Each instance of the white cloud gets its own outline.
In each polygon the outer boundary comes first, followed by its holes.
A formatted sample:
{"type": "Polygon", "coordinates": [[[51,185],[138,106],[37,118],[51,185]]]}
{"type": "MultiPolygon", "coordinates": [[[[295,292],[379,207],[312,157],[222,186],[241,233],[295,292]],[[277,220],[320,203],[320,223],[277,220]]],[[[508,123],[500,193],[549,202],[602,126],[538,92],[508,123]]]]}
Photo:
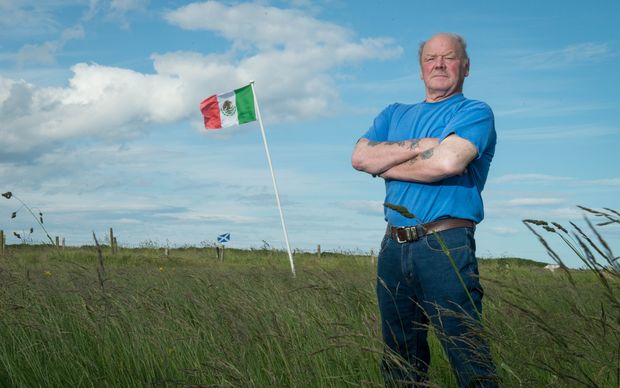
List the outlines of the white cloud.
{"type": "Polygon", "coordinates": [[[178,221],[201,222],[212,222],[226,224],[244,224],[261,222],[260,218],[225,213],[219,214],[207,214],[200,212],[193,211],[191,212],[176,213],[171,215],[166,215],[166,218],[170,218],[178,221]]]}
{"type": "Polygon", "coordinates": [[[339,202],[335,205],[338,207],[355,211],[360,214],[364,215],[377,216],[382,216],[384,208],[382,201],[358,200],[339,202]]]}
{"type": "MultiPolygon", "coordinates": [[[[271,183],[260,139],[251,145],[214,141],[209,135],[197,139],[193,146],[172,141],[165,144],[143,144],[145,138],[122,146],[82,144],[52,151],[26,163],[1,163],[0,168],[4,189],[12,191],[32,207],[43,211],[46,224],[52,235],[66,236],[69,244],[92,241],[90,231],[95,230],[99,236],[105,236],[107,228],[113,227],[123,241],[139,241],[149,238],[163,239],[164,236],[180,243],[196,243],[206,236],[214,236],[225,231],[233,231],[244,244],[254,244],[262,239],[277,243],[282,236],[271,183]]],[[[324,242],[316,237],[308,237],[308,230],[319,224],[319,236],[334,228],[332,199],[320,198],[325,190],[330,191],[332,183],[314,176],[279,168],[277,172],[284,209],[291,236],[299,246],[301,238],[324,242]],[[307,209],[308,197],[312,197],[312,210],[307,209]]],[[[16,219],[11,221],[9,229],[18,231],[31,227],[32,219],[27,213],[20,213],[16,219]]],[[[4,200],[0,202],[0,218],[7,219],[19,204],[13,200],[4,200]]],[[[252,135],[246,130],[245,139],[257,137],[252,135]]],[[[244,134],[237,134],[236,139],[244,139],[244,134]]],[[[340,181],[332,186],[342,188],[340,181]]]]}
{"type": "Polygon", "coordinates": [[[54,64],[56,53],[59,48],[59,43],[55,41],[51,41],[41,44],[25,44],[14,56],[15,61],[20,65],[25,63],[54,64]]]}
{"type": "Polygon", "coordinates": [[[25,63],[54,64],[57,53],[64,47],[66,43],[72,40],[84,38],[85,35],[83,26],[79,24],[77,25],[63,30],[60,37],[55,40],[45,42],[41,44],[27,44],[21,47],[19,51],[14,55],[9,55],[8,58],[14,59],[17,63],[21,65],[25,63]]]}
{"type": "Polygon", "coordinates": [[[603,103],[599,102],[593,103],[586,103],[581,100],[571,103],[563,100],[559,101],[551,99],[535,98],[527,96],[527,99],[517,98],[513,100],[507,99],[498,102],[494,111],[495,117],[522,117],[526,116],[531,118],[546,117],[565,117],[569,115],[573,116],[607,110],[617,110],[618,104],[614,101],[603,103]]]}
{"type": "Polygon", "coordinates": [[[620,178],[588,179],[590,180],[579,179],[572,177],[533,173],[526,173],[524,174],[508,174],[490,179],[489,183],[494,185],[497,184],[515,184],[522,185],[526,184],[533,185],[555,185],[563,183],[568,184],[570,188],[578,185],[582,186],[586,185],[605,186],[612,186],[610,187],[620,186],[620,178]]]}
{"type": "Polygon", "coordinates": [[[179,81],[166,76],[146,75],[125,69],[100,66],[95,64],[78,64],[72,68],[74,75],[67,88],[40,88],[22,81],[14,81],[0,78],[0,84],[9,89],[0,92],[0,111],[3,115],[0,145],[7,153],[18,153],[58,141],[84,136],[111,137],[126,137],[134,135],[146,123],[159,123],[177,120],[187,114],[189,109],[186,99],[178,98],[179,81]]]}
{"type": "Polygon", "coordinates": [[[402,48],[395,45],[391,38],[365,38],[355,41],[353,32],[336,24],[319,20],[294,9],[284,9],[256,4],[241,4],[229,7],[218,2],[210,1],[202,3],[193,3],[170,12],[165,17],[169,22],[185,29],[213,31],[232,41],[237,48],[246,48],[249,44],[263,52],[282,51],[300,56],[299,61],[313,67],[329,67],[335,64],[376,58],[387,59],[399,56],[402,52],[402,48]]]}
{"type": "Polygon", "coordinates": [[[121,218],[117,220],[117,223],[120,224],[132,225],[141,224],[141,221],[137,219],[129,218],[121,218]]]}
{"type": "MultiPolygon", "coordinates": [[[[165,17],[170,23],[185,29],[213,31],[233,42],[235,48],[257,49],[261,52],[256,57],[265,57],[272,59],[270,55],[276,54],[273,59],[293,60],[307,70],[325,69],[335,65],[369,59],[389,59],[401,55],[403,50],[400,46],[396,46],[392,38],[365,38],[355,41],[353,32],[336,24],[319,20],[292,9],[284,9],[256,4],[241,4],[229,7],[214,1],[201,3],[193,3],[168,13],[165,17]]],[[[270,62],[271,68],[282,65],[278,61],[270,62]]]]}
{"type": "MultiPolygon", "coordinates": [[[[559,214],[556,210],[562,206],[566,206],[567,200],[556,196],[546,195],[548,196],[539,196],[535,194],[521,194],[512,195],[512,199],[487,199],[485,202],[485,217],[489,219],[502,220],[513,219],[511,220],[528,218],[539,219],[551,219],[555,217],[559,214]]],[[[505,194],[501,196],[504,197],[510,194],[505,194]]]]}
{"type": "Polygon", "coordinates": [[[529,53],[521,57],[521,63],[529,68],[542,69],[550,69],[584,63],[595,61],[606,58],[612,54],[608,44],[604,43],[587,42],[570,45],[560,49],[546,50],[542,52],[529,53]]]}
{"type": "Polygon", "coordinates": [[[49,65],[55,63],[56,57],[69,41],[85,38],[85,25],[97,15],[103,13],[106,19],[116,21],[124,28],[129,28],[129,23],[126,17],[127,12],[145,10],[148,4],[148,0],[111,0],[107,9],[103,9],[103,1],[97,0],[89,0],[87,8],[83,11],[75,25],[61,29],[61,23],[54,14],[62,7],[75,6],[83,6],[85,2],[77,0],[69,0],[56,2],[24,1],[14,1],[0,2],[0,27],[5,32],[34,35],[45,33],[59,33],[57,38],[43,42],[25,44],[15,53],[1,53],[0,60],[13,60],[20,66],[29,63],[49,65]]]}
{"type": "Polygon", "coordinates": [[[502,236],[512,236],[519,233],[519,230],[509,227],[504,227],[500,226],[498,227],[494,227],[490,228],[491,231],[496,234],[502,236]]]}
{"type": "Polygon", "coordinates": [[[0,2],[0,28],[4,34],[9,34],[12,36],[32,36],[57,30],[59,25],[49,8],[49,3],[38,1],[26,1],[4,0],[0,2]]]}
{"type": "MultiPolygon", "coordinates": [[[[41,43],[30,43],[26,44],[19,49],[17,53],[5,55],[5,58],[14,60],[20,65],[26,63],[53,64],[58,52],[63,49],[66,44],[73,40],[85,38],[84,24],[92,19],[96,12],[98,0],[90,0],[88,9],[84,11],[75,25],[63,29],[58,38],[41,43]]],[[[34,5],[21,4],[22,9],[18,6],[10,10],[9,14],[20,19],[21,13],[25,11],[30,12],[29,7],[47,14],[55,4],[49,4],[50,10],[40,6],[39,4],[34,5]]],[[[54,21],[54,24],[59,24],[54,21]]],[[[47,17],[52,18],[52,16],[47,17]]]]}
{"type": "Polygon", "coordinates": [[[583,217],[584,213],[582,210],[576,207],[560,207],[562,208],[557,208],[550,211],[550,218],[556,219],[573,220],[581,219],[583,217]]]}
{"type": "Polygon", "coordinates": [[[121,12],[125,12],[135,10],[140,10],[145,8],[148,4],[149,0],[111,0],[110,4],[110,8],[115,11],[121,12]]]}
{"type": "Polygon", "coordinates": [[[543,198],[533,197],[529,198],[525,197],[523,198],[516,198],[506,201],[507,206],[544,206],[555,205],[560,204],[565,202],[565,200],[560,198],[543,198]]]}
{"type": "Polygon", "coordinates": [[[263,49],[272,48],[278,44],[282,44],[298,48],[305,47],[315,47],[317,42],[327,44],[346,42],[351,32],[335,24],[320,21],[304,15],[300,12],[295,10],[288,10],[256,4],[241,4],[230,7],[214,1],[209,1],[202,3],[193,3],[170,12],[165,17],[169,22],[183,28],[193,30],[208,30],[215,31],[232,41],[249,42],[263,49]]]}
{"type": "MultiPolygon", "coordinates": [[[[69,139],[83,137],[117,138],[135,136],[149,125],[173,122],[189,118],[199,121],[198,103],[208,95],[233,89],[255,79],[262,112],[272,122],[295,119],[300,120],[328,115],[338,110],[339,97],[332,75],[334,69],[341,65],[363,60],[391,58],[400,54],[403,50],[387,38],[366,38],[355,40],[352,32],[340,26],[303,15],[297,11],[247,4],[228,7],[215,2],[189,5],[167,14],[167,20],[184,28],[212,29],[232,40],[230,52],[205,55],[193,52],[178,52],[152,55],[155,73],[147,74],[128,69],[91,64],[79,63],[72,67],[73,75],[67,87],[38,87],[23,81],[0,78],[0,110],[3,120],[0,130],[0,147],[8,153],[21,153],[69,139]],[[240,46],[255,47],[241,56],[238,51],[240,46]]],[[[35,54],[41,59],[52,60],[54,49],[35,54]]],[[[66,40],[80,36],[78,27],[66,34],[66,40]]]]}
{"type": "Polygon", "coordinates": [[[107,19],[117,21],[123,29],[127,29],[131,26],[127,18],[127,14],[130,12],[143,11],[148,7],[149,0],[110,0],[109,11],[107,15],[107,19]]]}
{"type": "Polygon", "coordinates": [[[609,178],[607,179],[602,179],[592,180],[588,181],[588,183],[597,185],[606,186],[620,186],[620,178],[609,178]]]}
{"type": "Polygon", "coordinates": [[[587,134],[588,138],[612,135],[620,135],[620,128],[599,126],[592,124],[581,124],[583,125],[559,126],[553,126],[513,129],[511,130],[502,130],[499,134],[503,140],[534,140],[538,141],[542,140],[565,139],[569,139],[580,138],[587,134]]]}
{"type": "Polygon", "coordinates": [[[523,184],[528,183],[532,184],[551,183],[556,183],[560,181],[571,181],[575,178],[533,173],[529,173],[527,174],[509,174],[494,178],[491,181],[495,183],[516,183],[523,184]]]}
{"type": "Polygon", "coordinates": [[[556,198],[518,198],[508,201],[490,201],[485,207],[485,218],[489,220],[501,221],[510,220],[535,219],[550,221],[562,221],[577,220],[583,217],[583,211],[576,206],[570,205],[566,206],[567,201],[556,198]]]}

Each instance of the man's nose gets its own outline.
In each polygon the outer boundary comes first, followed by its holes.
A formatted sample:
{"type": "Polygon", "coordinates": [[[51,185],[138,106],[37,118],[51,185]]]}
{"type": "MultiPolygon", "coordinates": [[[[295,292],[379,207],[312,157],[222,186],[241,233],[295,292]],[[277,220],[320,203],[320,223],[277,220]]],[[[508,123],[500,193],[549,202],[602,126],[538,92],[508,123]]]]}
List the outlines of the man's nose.
{"type": "Polygon", "coordinates": [[[445,66],[445,61],[443,57],[440,56],[436,58],[435,63],[435,67],[442,68],[446,67],[445,66]]]}

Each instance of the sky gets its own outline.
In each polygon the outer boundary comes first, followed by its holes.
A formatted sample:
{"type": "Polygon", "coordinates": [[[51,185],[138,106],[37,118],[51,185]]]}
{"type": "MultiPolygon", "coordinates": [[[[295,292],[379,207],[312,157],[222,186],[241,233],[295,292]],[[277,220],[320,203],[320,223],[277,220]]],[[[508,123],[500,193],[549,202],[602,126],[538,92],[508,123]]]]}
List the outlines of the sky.
{"type": "MultiPolygon", "coordinates": [[[[619,1],[578,2],[565,0],[508,2],[486,1],[461,2],[303,0],[281,1],[209,1],[205,2],[137,0],[0,0],[0,192],[11,191],[37,214],[41,212],[49,235],[64,237],[67,245],[93,244],[93,231],[104,242],[111,226],[121,246],[204,246],[213,244],[220,233],[231,233],[231,248],[286,247],[258,123],[214,131],[204,130],[198,104],[206,97],[238,88],[254,80],[292,249],[333,251],[376,252],[385,229],[383,215],[384,182],[352,169],[350,161],[353,146],[384,107],[394,102],[415,103],[425,99],[417,58],[418,44],[438,32],[457,32],[466,38],[472,67],[463,89],[466,97],[487,102],[494,110],[498,144],[483,196],[486,218],[476,227],[477,252],[480,257],[519,257],[551,262],[544,249],[520,220],[530,218],[582,225],[584,214],[576,205],[620,210],[620,121],[617,113],[620,109],[620,33],[616,27],[620,9],[619,1]]],[[[23,234],[32,242],[44,242],[46,236],[17,198],[0,198],[0,229],[4,230],[9,244],[21,243],[12,232],[23,234]]],[[[571,267],[581,265],[556,237],[546,235],[571,267]]],[[[612,247],[618,247],[620,226],[599,228],[612,247]]]]}

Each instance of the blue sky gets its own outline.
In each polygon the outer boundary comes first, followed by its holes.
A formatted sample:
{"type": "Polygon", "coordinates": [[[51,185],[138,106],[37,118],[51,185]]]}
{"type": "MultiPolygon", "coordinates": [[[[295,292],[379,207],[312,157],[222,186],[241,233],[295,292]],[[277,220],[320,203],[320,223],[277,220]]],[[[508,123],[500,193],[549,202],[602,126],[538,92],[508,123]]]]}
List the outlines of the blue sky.
{"type": "MultiPolygon", "coordinates": [[[[11,191],[44,215],[49,234],[64,236],[68,245],[90,244],[92,230],[102,238],[112,226],[121,245],[136,246],[150,242],[174,246],[214,243],[218,234],[230,232],[233,247],[285,247],[258,124],[215,131],[203,130],[198,105],[203,98],[237,88],[254,79],[273,160],[292,247],[305,250],[326,249],[376,251],[385,226],[382,217],[383,183],[349,167],[352,147],[384,106],[393,102],[417,102],[425,98],[417,61],[418,43],[439,31],[460,32],[468,40],[472,71],[465,84],[465,96],[487,102],[495,110],[498,145],[485,191],[486,218],[477,228],[478,255],[485,257],[515,256],[549,261],[542,247],[520,222],[527,217],[563,222],[582,220],[578,206],[620,208],[620,176],[617,165],[620,146],[619,91],[620,34],[616,27],[620,6],[618,1],[578,2],[554,1],[541,2],[449,1],[440,3],[411,1],[212,1],[206,2],[129,0],[101,1],[56,0],[50,1],[0,0],[0,191],[11,191]]],[[[18,243],[10,232],[27,230],[34,222],[23,209],[13,221],[9,217],[19,203],[0,198],[0,228],[9,233],[8,243],[18,243]]],[[[620,239],[620,228],[611,226],[602,229],[612,245],[620,239]]],[[[36,227],[31,239],[43,242],[44,236],[36,227]]],[[[580,265],[567,254],[569,264],[580,265]]]]}

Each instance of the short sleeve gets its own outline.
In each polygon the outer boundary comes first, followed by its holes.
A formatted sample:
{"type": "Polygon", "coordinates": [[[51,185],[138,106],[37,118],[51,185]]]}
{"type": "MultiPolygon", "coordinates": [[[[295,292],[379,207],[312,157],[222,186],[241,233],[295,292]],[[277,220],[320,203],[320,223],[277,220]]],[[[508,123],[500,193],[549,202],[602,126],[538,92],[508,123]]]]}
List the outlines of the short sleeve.
{"type": "Polygon", "coordinates": [[[478,153],[477,158],[480,158],[486,149],[493,144],[496,138],[493,113],[490,107],[485,103],[478,101],[472,101],[472,103],[464,106],[461,110],[457,111],[444,130],[440,138],[440,142],[450,135],[455,134],[471,142],[477,149],[478,153]]]}
{"type": "Polygon", "coordinates": [[[385,108],[374,120],[372,126],[368,130],[362,137],[374,141],[388,141],[388,134],[392,116],[395,108],[397,104],[392,104],[385,108]]]}

